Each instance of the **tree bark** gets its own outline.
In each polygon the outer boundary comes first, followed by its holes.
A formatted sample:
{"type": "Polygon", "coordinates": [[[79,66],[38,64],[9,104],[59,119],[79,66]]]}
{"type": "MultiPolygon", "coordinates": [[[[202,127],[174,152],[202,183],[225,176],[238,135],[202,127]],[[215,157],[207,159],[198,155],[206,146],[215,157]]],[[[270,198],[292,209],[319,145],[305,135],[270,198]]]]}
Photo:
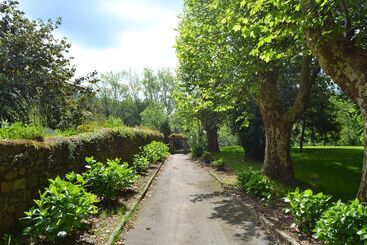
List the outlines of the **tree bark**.
{"type": "Polygon", "coordinates": [[[263,75],[262,82],[258,99],[259,106],[264,124],[266,142],[265,151],[265,155],[263,167],[263,173],[272,179],[291,184],[294,184],[294,177],[292,164],[290,154],[290,140],[292,128],[294,124],[304,112],[308,98],[310,94],[312,86],[319,71],[318,69],[314,71],[311,69],[312,65],[312,58],[309,56],[304,56],[302,61],[300,75],[300,84],[297,96],[292,106],[287,110],[283,110],[277,90],[278,76],[277,71],[271,71],[263,75]]]}
{"type": "Polygon", "coordinates": [[[305,131],[306,127],[306,119],[305,114],[302,119],[302,123],[301,126],[302,124],[300,139],[300,146],[299,151],[302,152],[303,152],[304,140],[305,131]]]}
{"type": "MultiPolygon", "coordinates": [[[[317,59],[320,66],[343,90],[359,107],[365,122],[365,145],[363,167],[363,171],[358,193],[357,196],[361,201],[367,201],[367,144],[366,131],[367,109],[367,51],[357,46],[345,36],[340,34],[332,38],[325,39],[322,34],[323,30],[321,29],[310,29],[306,31],[306,38],[307,44],[313,54],[317,59]]],[[[303,7],[303,11],[307,13],[315,11],[312,5],[310,5],[308,1],[304,1],[303,7]]],[[[331,21],[327,29],[336,29],[335,22],[331,21]]]]}
{"type": "Polygon", "coordinates": [[[273,179],[286,183],[294,183],[294,178],[293,169],[290,156],[290,133],[291,129],[284,120],[282,110],[277,91],[277,82],[278,75],[276,70],[265,75],[258,99],[260,111],[263,119],[265,134],[265,154],[263,168],[262,170],[264,174],[273,179]]]}
{"type": "Polygon", "coordinates": [[[217,125],[211,125],[206,127],[207,137],[207,147],[209,152],[219,152],[218,134],[218,129],[217,125]]]}

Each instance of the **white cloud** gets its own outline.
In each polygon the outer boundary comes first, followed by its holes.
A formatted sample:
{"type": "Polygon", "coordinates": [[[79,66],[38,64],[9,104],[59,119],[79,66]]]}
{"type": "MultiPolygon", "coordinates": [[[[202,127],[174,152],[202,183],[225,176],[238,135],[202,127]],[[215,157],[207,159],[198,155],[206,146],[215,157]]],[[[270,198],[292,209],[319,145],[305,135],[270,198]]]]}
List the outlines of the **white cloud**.
{"type": "Polygon", "coordinates": [[[101,7],[106,13],[121,16],[121,19],[128,19],[129,23],[132,22],[146,23],[146,25],[133,31],[115,30],[119,32],[117,45],[114,47],[101,49],[86,47],[72,41],[71,55],[74,57],[74,62],[77,67],[77,74],[80,75],[95,70],[99,72],[112,71],[131,68],[139,70],[145,67],[159,68],[164,67],[176,67],[176,61],[175,52],[173,46],[175,42],[176,28],[178,21],[177,17],[178,13],[160,6],[152,4],[147,1],[132,0],[115,1],[103,1],[101,7]]]}

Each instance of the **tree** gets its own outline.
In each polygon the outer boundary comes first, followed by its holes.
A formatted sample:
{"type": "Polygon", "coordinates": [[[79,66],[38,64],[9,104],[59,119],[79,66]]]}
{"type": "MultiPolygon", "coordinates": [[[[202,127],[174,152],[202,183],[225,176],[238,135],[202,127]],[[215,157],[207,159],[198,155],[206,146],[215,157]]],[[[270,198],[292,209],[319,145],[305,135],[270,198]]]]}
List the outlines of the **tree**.
{"type": "Polygon", "coordinates": [[[232,130],[238,134],[242,146],[243,146],[245,154],[243,159],[248,160],[263,161],[265,153],[265,133],[260,111],[254,99],[251,99],[250,102],[246,103],[246,108],[238,107],[234,109],[231,113],[230,119],[231,117],[232,130]]]}
{"type": "Polygon", "coordinates": [[[160,104],[150,103],[141,114],[142,121],[142,125],[159,130],[163,127],[166,125],[164,125],[168,120],[168,115],[164,105],[160,104]]]}
{"type": "MultiPolygon", "coordinates": [[[[318,68],[304,45],[298,47],[298,55],[291,60],[281,56],[277,62],[267,62],[268,56],[258,58],[252,51],[258,43],[258,39],[252,32],[248,32],[251,27],[238,25],[238,21],[249,22],[243,17],[249,15],[253,10],[242,8],[242,2],[218,0],[209,1],[187,0],[185,4],[185,10],[179,28],[180,35],[177,41],[177,50],[180,69],[184,75],[185,82],[189,82],[191,87],[201,87],[205,98],[219,98],[219,110],[222,110],[222,105],[233,106],[233,98],[242,98],[238,91],[255,96],[261,112],[266,136],[266,145],[263,172],[270,177],[285,182],[293,182],[294,178],[290,155],[290,138],[292,126],[302,114],[313,83],[319,72],[318,68]],[[298,90],[294,98],[287,98],[281,95],[287,85],[298,90]]],[[[271,44],[277,46],[283,46],[281,42],[271,44]]],[[[257,18],[264,18],[260,14],[257,18]]]]}
{"type": "MultiPolygon", "coordinates": [[[[353,1],[343,0],[338,1],[332,0],[316,1],[318,0],[282,1],[273,0],[267,1],[259,0],[255,1],[242,1],[242,8],[250,11],[250,15],[238,24],[239,28],[250,34],[255,31],[259,41],[256,47],[252,52],[267,61],[272,61],[282,57],[289,57],[293,56],[299,44],[306,44],[317,59],[320,66],[359,107],[365,122],[365,146],[367,141],[367,119],[367,68],[367,32],[366,28],[367,18],[367,3],[363,0],[357,0],[353,1]],[[283,42],[284,46],[278,47],[272,46],[274,41],[283,42]],[[255,18],[262,14],[265,18],[255,18]],[[243,24],[247,27],[242,29],[243,24]]],[[[367,147],[365,147],[364,167],[358,195],[360,200],[367,200],[367,147]]]]}
{"type": "Polygon", "coordinates": [[[41,112],[46,116],[46,125],[54,128],[70,126],[70,122],[76,124],[81,120],[83,110],[78,105],[84,95],[89,95],[90,89],[81,85],[95,81],[94,73],[89,76],[73,79],[75,69],[71,64],[71,59],[68,55],[70,45],[65,38],[60,40],[55,38],[53,32],[58,28],[61,23],[60,18],[53,24],[50,20],[46,23],[40,20],[31,20],[25,17],[25,13],[18,9],[18,1],[6,0],[0,3],[0,11],[1,15],[0,22],[0,77],[1,81],[0,86],[0,117],[4,119],[12,120],[12,115],[17,109],[17,101],[21,98],[38,98],[41,112]]]}

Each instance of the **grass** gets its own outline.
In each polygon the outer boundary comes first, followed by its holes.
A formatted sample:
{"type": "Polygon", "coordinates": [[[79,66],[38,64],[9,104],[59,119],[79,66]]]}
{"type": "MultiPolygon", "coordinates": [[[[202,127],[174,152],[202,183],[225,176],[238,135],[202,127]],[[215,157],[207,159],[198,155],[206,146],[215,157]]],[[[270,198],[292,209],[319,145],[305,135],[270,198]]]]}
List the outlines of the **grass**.
{"type": "Polygon", "coordinates": [[[261,169],[261,163],[253,162],[245,162],[243,161],[244,155],[244,151],[242,147],[238,146],[226,146],[228,147],[223,147],[221,148],[221,152],[217,153],[212,153],[213,157],[216,159],[223,158],[224,161],[226,166],[227,167],[237,172],[248,169],[249,168],[257,169],[257,170],[261,169]]]}
{"type": "MultiPolygon", "coordinates": [[[[312,187],[316,191],[321,191],[327,194],[333,195],[334,199],[350,200],[355,198],[358,188],[362,172],[363,152],[363,147],[359,146],[315,146],[311,147],[306,147],[302,153],[296,148],[291,149],[292,160],[294,165],[295,176],[298,181],[312,187]]],[[[213,155],[216,159],[223,158],[226,164],[226,166],[236,171],[246,170],[250,167],[257,169],[261,169],[261,163],[243,161],[243,150],[239,146],[233,147],[222,147],[220,153],[214,153],[213,155]]]]}

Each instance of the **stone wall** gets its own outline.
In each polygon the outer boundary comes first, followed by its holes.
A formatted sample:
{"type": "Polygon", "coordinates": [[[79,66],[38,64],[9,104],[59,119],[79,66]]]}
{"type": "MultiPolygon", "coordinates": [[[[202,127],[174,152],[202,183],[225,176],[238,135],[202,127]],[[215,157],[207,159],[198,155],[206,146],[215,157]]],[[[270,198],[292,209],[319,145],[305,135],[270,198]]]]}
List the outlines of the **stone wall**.
{"type": "Polygon", "coordinates": [[[20,218],[24,216],[24,211],[27,211],[33,204],[33,199],[38,198],[38,192],[48,185],[48,179],[58,176],[63,177],[68,171],[72,171],[80,172],[84,170],[85,161],[85,157],[89,156],[93,156],[96,160],[104,162],[108,159],[119,157],[125,162],[131,162],[134,154],[138,153],[139,147],[149,143],[153,140],[163,140],[163,136],[156,132],[137,129],[125,129],[123,130],[104,130],[98,133],[89,133],[70,137],[50,139],[45,142],[25,141],[0,141],[0,234],[13,231],[20,218]]]}

